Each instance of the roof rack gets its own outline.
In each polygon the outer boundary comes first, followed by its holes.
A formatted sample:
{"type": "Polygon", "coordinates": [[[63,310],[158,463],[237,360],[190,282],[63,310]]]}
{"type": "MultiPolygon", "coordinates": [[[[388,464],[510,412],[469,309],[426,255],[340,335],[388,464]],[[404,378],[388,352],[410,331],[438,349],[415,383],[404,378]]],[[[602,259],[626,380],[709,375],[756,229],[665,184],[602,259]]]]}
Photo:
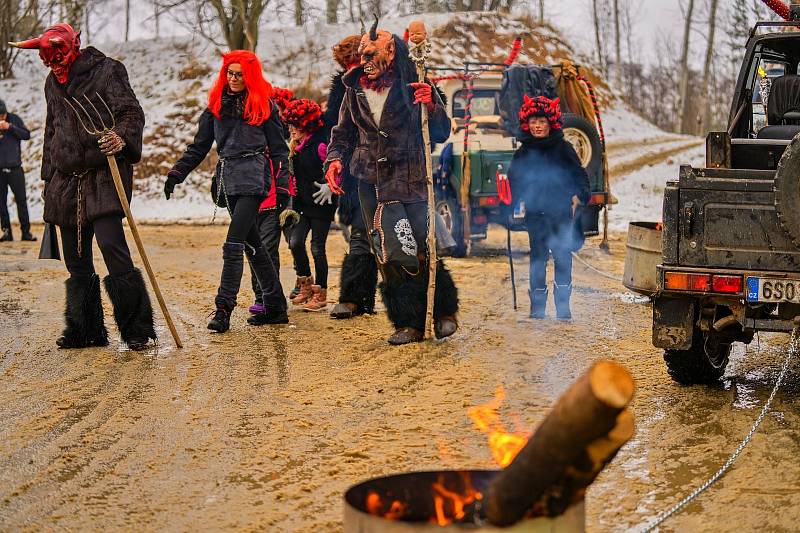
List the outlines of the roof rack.
{"type": "Polygon", "coordinates": [[[800,21],[794,20],[796,21],[776,21],[772,22],[768,21],[763,21],[757,22],[750,32],[750,38],[754,37],[758,29],[764,27],[795,27],[800,28],[800,21]]]}

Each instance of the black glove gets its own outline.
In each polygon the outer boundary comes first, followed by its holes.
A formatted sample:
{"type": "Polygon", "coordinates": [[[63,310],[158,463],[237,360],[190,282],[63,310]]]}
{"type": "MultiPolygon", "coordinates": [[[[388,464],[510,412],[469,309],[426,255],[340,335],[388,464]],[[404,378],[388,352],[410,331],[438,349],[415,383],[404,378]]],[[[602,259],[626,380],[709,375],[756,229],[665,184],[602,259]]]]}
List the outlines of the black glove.
{"type": "Polygon", "coordinates": [[[164,193],[167,200],[169,200],[171,195],[174,191],[175,185],[181,181],[178,175],[173,170],[168,173],[167,179],[164,186],[164,193]]]}

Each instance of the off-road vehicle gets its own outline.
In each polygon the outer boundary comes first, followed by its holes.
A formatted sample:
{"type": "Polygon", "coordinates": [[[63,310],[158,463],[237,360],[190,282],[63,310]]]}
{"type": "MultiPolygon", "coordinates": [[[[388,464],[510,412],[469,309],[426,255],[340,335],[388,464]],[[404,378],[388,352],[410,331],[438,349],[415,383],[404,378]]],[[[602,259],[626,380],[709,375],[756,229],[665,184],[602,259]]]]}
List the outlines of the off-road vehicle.
{"type": "Polygon", "coordinates": [[[800,311],[800,135],[800,75],[800,33],[786,30],[797,22],[760,22],[752,30],[735,88],[726,132],[712,132],[707,136],[705,168],[681,166],[678,180],[667,182],[663,204],[663,258],[657,269],[657,287],[653,309],[653,345],[665,349],[664,358],[670,375],[680,383],[716,382],[724,373],[733,342],[750,343],[757,331],[790,332],[800,311]]]}

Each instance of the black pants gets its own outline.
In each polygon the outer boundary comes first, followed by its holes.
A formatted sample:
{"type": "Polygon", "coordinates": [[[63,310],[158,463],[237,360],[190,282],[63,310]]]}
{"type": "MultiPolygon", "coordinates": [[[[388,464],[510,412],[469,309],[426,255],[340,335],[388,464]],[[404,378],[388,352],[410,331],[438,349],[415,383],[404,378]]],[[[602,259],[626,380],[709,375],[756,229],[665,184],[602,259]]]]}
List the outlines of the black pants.
{"type": "Polygon", "coordinates": [[[112,276],[125,274],[132,271],[134,267],[126,240],[121,218],[116,216],[109,216],[96,219],[81,228],[81,255],[78,254],[78,235],[77,228],[65,227],[60,227],[64,261],[70,275],[89,275],[95,273],[93,258],[92,241],[95,237],[109,273],[112,276]]]}
{"type": "Polygon", "coordinates": [[[13,167],[11,168],[0,168],[0,226],[3,229],[10,229],[10,218],[7,203],[7,199],[8,189],[10,188],[14,196],[16,204],[18,217],[22,232],[28,232],[30,228],[30,223],[26,200],[26,193],[24,173],[22,167],[13,167]]]}
{"type": "Polygon", "coordinates": [[[541,213],[530,213],[525,217],[531,251],[530,256],[530,289],[546,289],[546,266],[550,253],[552,253],[555,271],[555,283],[559,285],[569,285],[572,281],[572,220],[566,216],[554,216],[541,213]]]}
{"type": "MultiPolygon", "coordinates": [[[[276,274],[280,275],[280,256],[279,251],[280,239],[283,232],[280,226],[279,219],[280,211],[276,208],[259,211],[256,224],[260,239],[275,268],[276,274]]],[[[262,297],[261,290],[256,276],[253,272],[251,267],[251,276],[252,288],[255,295],[255,301],[261,304],[262,297]]]]}
{"type": "Polygon", "coordinates": [[[369,241],[369,235],[362,211],[360,208],[353,215],[350,226],[349,254],[356,256],[361,255],[368,255],[372,253],[369,241]]]}
{"type": "Polygon", "coordinates": [[[293,226],[289,242],[295,265],[295,269],[298,276],[310,276],[311,272],[309,259],[306,248],[306,242],[309,232],[311,233],[311,253],[314,260],[315,274],[315,283],[327,289],[328,264],[326,253],[326,243],[331,224],[331,220],[320,218],[312,218],[301,214],[300,221],[293,226]]]}
{"type": "MultiPolygon", "coordinates": [[[[261,241],[256,224],[259,206],[263,199],[256,196],[227,196],[231,216],[231,222],[229,226],[225,246],[229,246],[231,255],[227,257],[223,254],[224,261],[221,281],[216,300],[217,305],[222,305],[231,309],[235,307],[237,294],[240,288],[242,268],[241,259],[241,247],[237,256],[233,251],[237,245],[243,246],[247,251],[248,259],[252,261],[254,255],[266,255],[267,253],[261,241]]],[[[259,270],[259,282],[261,287],[264,304],[283,308],[285,304],[279,277],[275,266],[271,260],[267,260],[259,270]]]]}
{"type": "MultiPolygon", "coordinates": [[[[428,207],[426,201],[416,201],[418,202],[403,203],[412,229],[412,233],[417,243],[418,249],[418,254],[427,253],[428,207]]],[[[361,203],[362,215],[365,221],[373,221],[378,203],[377,194],[374,186],[363,181],[359,181],[359,198],[361,203]]]]}

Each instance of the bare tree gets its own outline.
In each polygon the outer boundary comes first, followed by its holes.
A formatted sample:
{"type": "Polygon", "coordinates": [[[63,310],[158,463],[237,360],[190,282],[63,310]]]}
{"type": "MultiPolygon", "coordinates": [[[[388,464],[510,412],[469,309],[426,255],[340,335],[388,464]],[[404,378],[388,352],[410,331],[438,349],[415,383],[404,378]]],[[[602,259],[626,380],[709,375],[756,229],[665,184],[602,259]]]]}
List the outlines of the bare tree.
{"type": "Polygon", "coordinates": [[[620,16],[620,11],[619,0],[613,0],[614,33],[615,47],[615,78],[616,84],[619,88],[622,82],[621,75],[621,67],[622,63],[621,52],[620,16]]]}
{"type": "Polygon", "coordinates": [[[703,116],[700,133],[704,132],[709,127],[711,120],[711,106],[709,105],[710,95],[710,80],[712,72],[712,63],[714,58],[714,54],[716,22],[716,17],[718,5],[718,0],[710,0],[709,10],[708,31],[708,38],[703,73],[702,87],[704,104],[702,108],[703,116]]]}
{"type": "Polygon", "coordinates": [[[302,0],[294,0],[294,10],[295,26],[302,26],[304,22],[303,11],[304,8],[302,0]]]}
{"type": "Polygon", "coordinates": [[[125,0],[125,24],[124,41],[127,42],[129,41],[130,17],[130,0],[125,0]]]}
{"type": "Polygon", "coordinates": [[[595,42],[598,65],[602,73],[605,73],[604,57],[601,38],[601,25],[599,15],[598,0],[592,0],[592,12],[595,38],[595,42]]]}
{"type": "Polygon", "coordinates": [[[689,73],[688,58],[690,46],[690,37],[694,7],[694,0],[688,0],[688,4],[685,13],[684,27],[679,72],[679,91],[680,99],[679,132],[684,133],[688,132],[690,118],[689,116],[689,73]]]}
{"type": "Polygon", "coordinates": [[[538,2],[539,10],[539,14],[538,19],[540,23],[544,23],[545,5],[545,0],[539,0],[538,2]]]}
{"type": "Polygon", "coordinates": [[[39,34],[42,29],[43,19],[46,15],[47,8],[41,6],[38,0],[29,0],[25,2],[18,0],[0,0],[0,79],[13,77],[13,66],[20,50],[8,45],[8,42],[23,40],[39,34]]]}
{"type": "Polygon", "coordinates": [[[329,23],[338,23],[338,9],[340,4],[340,0],[326,0],[325,4],[326,6],[326,21],[329,23]]]}

